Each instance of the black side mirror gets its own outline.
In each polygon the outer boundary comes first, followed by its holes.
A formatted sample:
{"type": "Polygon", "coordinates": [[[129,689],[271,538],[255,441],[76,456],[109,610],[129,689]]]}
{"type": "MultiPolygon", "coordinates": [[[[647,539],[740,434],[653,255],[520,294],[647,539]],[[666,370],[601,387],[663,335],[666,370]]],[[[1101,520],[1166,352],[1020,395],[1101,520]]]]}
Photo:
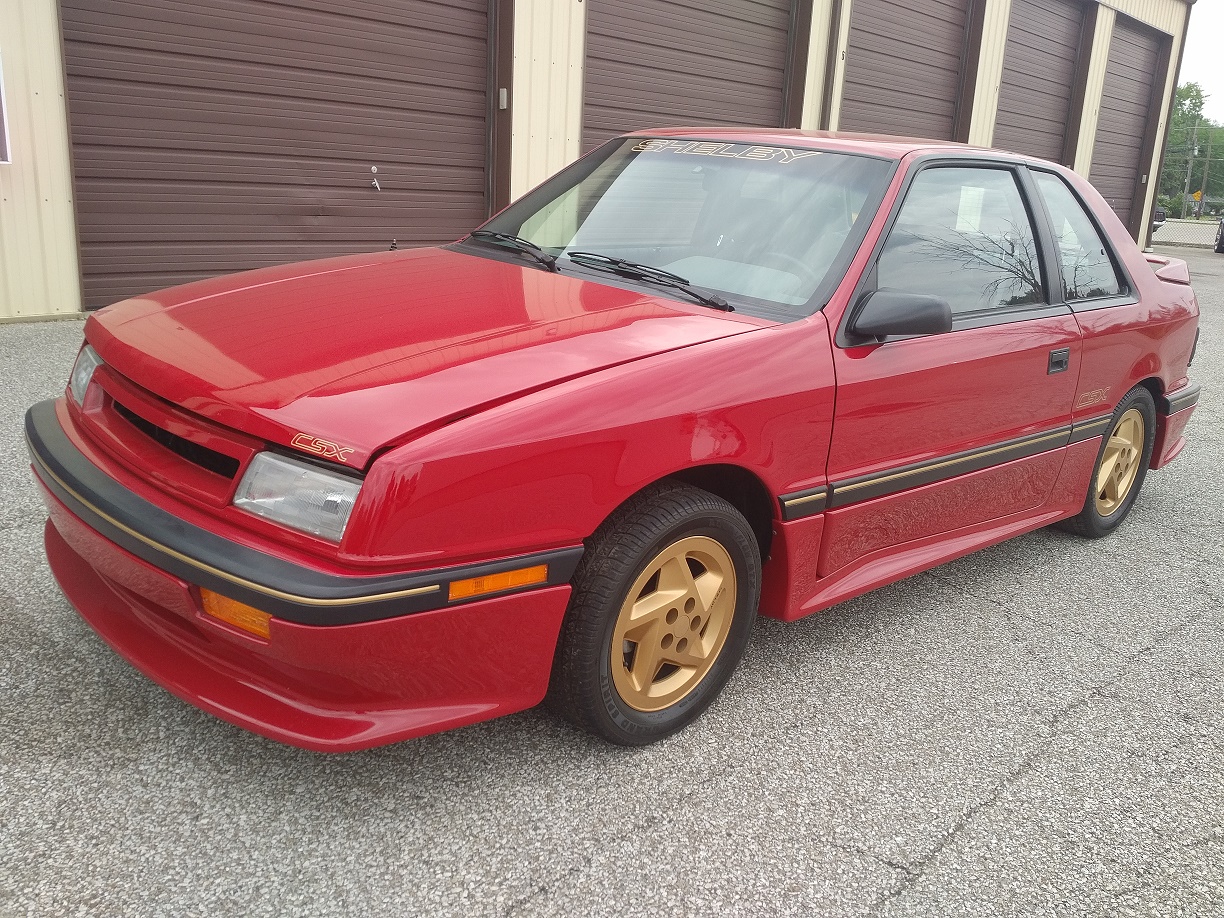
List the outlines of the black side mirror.
{"type": "Polygon", "coordinates": [[[859,302],[856,314],[848,329],[855,335],[878,338],[897,336],[941,334],[952,330],[952,312],[949,302],[943,298],[891,289],[882,289],[867,293],[859,302]]]}

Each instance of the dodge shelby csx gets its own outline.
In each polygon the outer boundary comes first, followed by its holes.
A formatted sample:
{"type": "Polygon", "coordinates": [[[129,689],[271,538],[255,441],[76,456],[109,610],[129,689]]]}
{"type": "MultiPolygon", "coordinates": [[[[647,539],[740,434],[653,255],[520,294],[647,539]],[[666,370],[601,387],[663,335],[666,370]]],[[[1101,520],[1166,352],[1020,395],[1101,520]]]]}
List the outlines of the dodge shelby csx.
{"type": "Polygon", "coordinates": [[[1017,534],[1055,524],[1087,537],[1107,536],[1127,517],[1148,473],[1177,457],[1199,392],[1189,379],[1199,311],[1184,261],[1143,254],[1098,191],[1062,166],[989,150],[889,137],[691,128],[626,135],[587,155],[456,243],[257,270],[129,299],[92,314],[64,395],[29,409],[25,433],[50,516],[44,539],[51,568],[72,605],[117,652],[176,695],[222,718],[278,740],[321,751],[365,748],[506,714],[541,702],[613,743],[647,744],[689,725],[727,685],[759,613],[788,621],[1017,534]]]}

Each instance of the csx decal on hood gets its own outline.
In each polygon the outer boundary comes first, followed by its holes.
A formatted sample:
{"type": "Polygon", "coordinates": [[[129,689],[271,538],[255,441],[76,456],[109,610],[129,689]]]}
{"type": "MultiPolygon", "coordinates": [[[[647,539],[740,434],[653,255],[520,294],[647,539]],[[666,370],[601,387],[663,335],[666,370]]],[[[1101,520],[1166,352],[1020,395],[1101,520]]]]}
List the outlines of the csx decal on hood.
{"type": "Polygon", "coordinates": [[[332,459],[343,463],[353,451],[353,447],[344,447],[325,439],[315,437],[300,432],[292,438],[291,445],[296,448],[319,456],[325,459],[332,459]]]}

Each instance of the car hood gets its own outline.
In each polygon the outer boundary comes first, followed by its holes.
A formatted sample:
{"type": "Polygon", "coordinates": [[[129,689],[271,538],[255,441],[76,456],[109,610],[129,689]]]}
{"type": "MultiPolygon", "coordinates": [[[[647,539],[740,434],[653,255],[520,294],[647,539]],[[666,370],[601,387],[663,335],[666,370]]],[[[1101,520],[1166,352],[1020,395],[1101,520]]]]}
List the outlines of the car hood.
{"type": "Polygon", "coordinates": [[[286,446],[317,438],[336,444],[345,464],[361,469],[380,448],[513,397],[610,366],[760,327],[760,321],[718,313],[704,314],[665,299],[530,267],[445,249],[430,248],[349,257],[267,269],[194,283],[118,303],[94,314],[86,325],[86,338],[115,370],[162,398],[217,423],[286,446]]]}

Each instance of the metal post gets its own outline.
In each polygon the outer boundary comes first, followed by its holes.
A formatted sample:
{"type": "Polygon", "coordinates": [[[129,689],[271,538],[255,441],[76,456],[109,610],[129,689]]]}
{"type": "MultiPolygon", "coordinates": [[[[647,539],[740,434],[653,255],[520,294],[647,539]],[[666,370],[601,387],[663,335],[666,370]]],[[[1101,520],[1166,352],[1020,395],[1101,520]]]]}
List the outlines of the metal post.
{"type": "Polygon", "coordinates": [[[1182,198],[1182,202],[1180,218],[1184,220],[1187,216],[1189,200],[1189,193],[1194,156],[1196,151],[1198,122],[1196,119],[1193,132],[1193,138],[1188,146],[1187,157],[1187,171],[1182,198]]]}
{"type": "Polygon", "coordinates": [[[1207,187],[1209,170],[1211,159],[1211,152],[1214,130],[1209,128],[1205,163],[1199,199],[1196,210],[1196,217],[1201,219],[1207,194],[1207,187]]]}

